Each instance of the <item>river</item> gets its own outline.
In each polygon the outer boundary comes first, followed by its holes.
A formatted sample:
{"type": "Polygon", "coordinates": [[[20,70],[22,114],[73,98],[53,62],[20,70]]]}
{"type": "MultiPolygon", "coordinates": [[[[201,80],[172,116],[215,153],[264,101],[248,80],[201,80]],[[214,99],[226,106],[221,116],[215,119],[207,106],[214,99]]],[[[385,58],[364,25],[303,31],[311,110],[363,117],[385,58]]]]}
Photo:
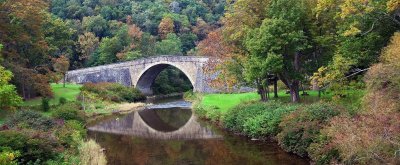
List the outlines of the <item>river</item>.
{"type": "Polygon", "coordinates": [[[116,115],[93,123],[88,126],[88,134],[89,138],[93,139],[105,149],[108,164],[117,165],[145,164],[154,165],[179,164],[187,165],[191,164],[224,165],[236,165],[259,164],[276,165],[291,164],[295,165],[309,164],[307,160],[299,158],[295,155],[287,153],[278,147],[276,143],[270,142],[255,141],[244,137],[233,135],[197,118],[191,110],[191,103],[181,100],[168,100],[168,102],[158,102],[152,105],[148,106],[143,110],[126,115],[116,115]]]}

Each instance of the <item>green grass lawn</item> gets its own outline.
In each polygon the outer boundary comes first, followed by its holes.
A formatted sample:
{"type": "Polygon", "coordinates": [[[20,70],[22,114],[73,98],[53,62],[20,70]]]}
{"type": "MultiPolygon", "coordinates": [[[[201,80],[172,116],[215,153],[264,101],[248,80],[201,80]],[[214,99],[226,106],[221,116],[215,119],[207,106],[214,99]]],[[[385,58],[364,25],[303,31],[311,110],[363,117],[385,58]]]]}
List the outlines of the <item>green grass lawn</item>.
{"type": "MultiPolygon", "coordinates": [[[[80,92],[80,87],[83,85],[70,84],[66,84],[66,87],[64,88],[62,83],[60,84],[56,84],[52,83],[51,86],[52,90],[54,93],[54,97],[50,100],[50,104],[53,105],[55,105],[59,103],[59,99],[62,97],[66,98],[69,101],[75,101],[76,99],[76,98],[80,92]]],[[[36,99],[29,100],[24,102],[23,105],[24,106],[33,106],[40,105],[41,103],[41,98],[34,98],[36,99]]]]}
{"type": "Polygon", "coordinates": [[[218,107],[221,111],[222,112],[226,112],[226,111],[242,102],[246,101],[255,100],[259,99],[259,95],[256,93],[243,93],[239,94],[208,94],[204,95],[203,99],[201,104],[204,106],[213,106],[218,107]]]}
{"type": "MultiPolygon", "coordinates": [[[[202,101],[201,105],[205,106],[214,107],[218,107],[222,113],[223,113],[234,107],[242,102],[255,100],[259,100],[260,96],[256,93],[242,93],[238,94],[208,94],[204,95],[202,101]]],[[[318,97],[318,91],[308,91],[306,92],[310,95],[306,96],[301,96],[301,99],[303,103],[312,103],[320,100],[321,98],[318,97]]],[[[275,99],[284,102],[290,102],[290,94],[286,94],[286,91],[279,91],[278,94],[279,98],[275,99]]],[[[326,95],[322,95],[322,99],[329,98],[332,96],[329,94],[324,94],[326,95]]],[[[273,93],[271,93],[270,97],[273,97],[273,93]]],[[[299,93],[302,94],[302,92],[299,93]]]]}

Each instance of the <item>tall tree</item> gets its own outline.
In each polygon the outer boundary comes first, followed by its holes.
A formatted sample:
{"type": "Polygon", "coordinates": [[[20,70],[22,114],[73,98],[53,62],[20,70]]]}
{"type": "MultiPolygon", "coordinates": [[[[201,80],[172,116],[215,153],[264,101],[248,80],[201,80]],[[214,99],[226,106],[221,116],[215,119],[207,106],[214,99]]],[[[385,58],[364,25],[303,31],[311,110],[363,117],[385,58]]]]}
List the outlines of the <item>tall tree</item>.
{"type": "Polygon", "coordinates": [[[69,68],[70,64],[69,59],[63,55],[61,56],[60,57],[53,60],[53,67],[55,71],[63,75],[63,86],[65,89],[66,78],[66,74],[69,68]]]}
{"type": "Polygon", "coordinates": [[[169,17],[164,17],[161,21],[158,28],[158,32],[161,39],[165,39],[169,33],[173,33],[174,31],[174,21],[169,17]]]}
{"type": "Polygon", "coordinates": [[[370,0],[362,1],[352,1],[348,0],[330,1],[318,0],[317,16],[326,16],[325,20],[329,20],[332,29],[337,29],[335,34],[329,38],[326,35],[321,37],[321,41],[327,40],[320,45],[330,48],[333,52],[333,57],[330,63],[320,68],[314,75],[314,80],[318,80],[320,86],[333,90],[336,95],[341,96],[346,95],[345,91],[348,87],[350,80],[354,78],[348,75],[359,75],[368,69],[373,63],[377,62],[381,48],[386,45],[394,32],[400,30],[399,6],[397,2],[391,0],[375,1],[370,0]],[[334,10],[324,10],[325,7],[334,10]],[[334,45],[327,45],[330,43],[335,43],[334,45]],[[333,39],[334,42],[329,41],[333,39]]]}
{"type": "Polygon", "coordinates": [[[101,15],[97,15],[97,16],[84,17],[82,21],[82,26],[87,32],[91,32],[95,34],[96,34],[97,37],[101,38],[106,36],[107,34],[107,22],[101,15]]]}
{"type": "Polygon", "coordinates": [[[46,74],[50,71],[48,65],[50,61],[49,50],[49,45],[46,41],[43,26],[45,22],[47,8],[48,6],[45,0],[6,0],[0,2],[0,36],[0,42],[4,43],[4,49],[2,52],[4,58],[3,65],[14,73],[13,82],[17,87],[18,91],[23,94],[24,98],[29,98],[38,94],[44,96],[51,96],[52,94],[46,74]],[[36,79],[36,78],[41,80],[34,81],[28,79],[36,79]]]}
{"type": "Polygon", "coordinates": [[[172,33],[171,33],[169,34],[168,34],[166,39],[156,43],[155,47],[156,51],[157,54],[162,55],[181,55],[182,53],[182,43],[180,39],[178,38],[176,34],[172,33]]]}
{"type": "MultiPolygon", "coordinates": [[[[2,66],[0,66],[0,108],[3,109],[7,109],[15,107],[13,106],[18,106],[21,102],[22,104],[22,98],[17,94],[15,86],[9,83],[13,76],[12,72],[7,70],[2,66]]],[[[4,45],[0,44],[0,52],[1,50],[3,46],[4,45]]],[[[2,60],[1,57],[1,53],[0,56],[0,60],[2,60]]]]}
{"type": "Polygon", "coordinates": [[[91,56],[95,51],[98,47],[99,43],[99,39],[94,34],[90,32],[87,32],[79,36],[79,38],[77,44],[78,44],[77,46],[79,50],[80,53],[79,60],[82,60],[85,65],[86,61],[90,61],[90,58],[91,56]]]}
{"type": "Polygon", "coordinates": [[[222,33],[222,29],[217,29],[217,30],[210,32],[205,39],[200,42],[197,46],[198,52],[199,55],[211,57],[207,64],[204,68],[204,71],[210,76],[207,80],[210,86],[216,89],[223,91],[229,92],[233,91],[234,87],[239,85],[240,86],[241,72],[236,72],[241,65],[236,65],[238,60],[231,60],[232,58],[236,58],[241,57],[234,53],[234,47],[226,42],[225,41],[222,33]]]}

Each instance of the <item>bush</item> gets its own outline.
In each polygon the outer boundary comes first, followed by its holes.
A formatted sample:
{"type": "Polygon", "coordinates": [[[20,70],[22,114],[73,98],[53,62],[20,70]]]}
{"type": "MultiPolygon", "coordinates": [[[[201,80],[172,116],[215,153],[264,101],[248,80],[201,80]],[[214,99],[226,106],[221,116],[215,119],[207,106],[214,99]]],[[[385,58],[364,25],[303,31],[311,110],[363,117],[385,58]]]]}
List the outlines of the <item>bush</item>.
{"type": "Polygon", "coordinates": [[[85,91],[96,94],[102,99],[104,100],[116,102],[135,102],[145,100],[146,98],[140,91],[135,88],[131,88],[124,86],[120,84],[112,83],[96,83],[98,84],[90,83],[86,83],[81,89],[81,91],[85,91]]]}
{"type": "Polygon", "coordinates": [[[59,100],[59,104],[61,105],[65,105],[63,104],[67,103],[67,99],[63,97],[60,97],[59,100]]]}
{"type": "Polygon", "coordinates": [[[55,134],[58,138],[60,143],[65,147],[70,148],[77,148],[80,142],[85,136],[86,135],[86,131],[83,125],[79,122],[75,120],[70,120],[65,122],[64,126],[56,131],[55,134]]]}
{"type": "Polygon", "coordinates": [[[20,153],[17,151],[2,151],[4,152],[0,152],[0,164],[3,165],[16,165],[18,164],[16,160],[16,158],[20,156],[20,153]]]}
{"type": "Polygon", "coordinates": [[[90,140],[86,142],[82,142],[79,148],[79,149],[81,164],[90,165],[106,165],[107,163],[106,157],[102,150],[100,145],[98,145],[94,140],[90,140]]]}
{"type": "Polygon", "coordinates": [[[199,117],[211,120],[213,122],[220,122],[222,115],[222,114],[218,107],[211,106],[209,107],[203,106],[199,103],[202,102],[199,100],[197,100],[192,103],[192,106],[196,113],[199,117]]]}
{"type": "Polygon", "coordinates": [[[232,131],[244,133],[249,136],[254,137],[268,136],[272,136],[276,135],[279,131],[279,127],[278,126],[284,114],[288,113],[295,110],[296,106],[292,105],[285,105],[280,102],[275,101],[271,101],[266,103],[256,102],[252,102],[241,104],[237,106],[223,116],[223,123],[225,127],[232,131]]]}
{"type": "Polygon", "coordinates": [[[54,118],[68,120],[76,120],[80,122],[84,122],[84,112],[80,111],[79,112],[80,105],[74,102],[70,102],[60,106],[56,107],[52,115],[54,118]]]}
{"type": "Polygon", "coordinates": [[[4,124],[12,128],[14,127],[23,128],[29,128],[37,130],[47,130],[51,129],[54,125],[54,122],[50,119],[37,112],[33,111],[28,111],[22,110],[17,112],[11,116],[9,118],[4,124]]]}
{"type": "Polygon", "coordinates": [[[46,97],[43,97],[42,100],[42,105],[41,103],[42,109],[44,112],[48,112],[50,109],[50,104],[49,103],[50,99],[46,97]]]}
{"type": "Polygon", "coordinates": [[[20,164],[30,164],[35,163],[40,164],[46,161],[55,157],[57,153],[57,148],[59,147],[54,141],[49,138],[52,137],[47,134],[43,134],[39,132],[30,132],[20,131],[8,130],[6,131],[0,131],[0,152],[12,150],[14,151],[18,151],[22,154],[17,158],[20,164]]]}
{"type": "Polygon", "coordinates": [[[332,117],[339,115],[340,111],[336,107],[326,103],[317,103],[309,105],[300,107],[298,110],[291,113],[284,118],[279,126],[283,129],[277,136],[278,141],[280,146],[287,151],[295,153],[301,156],[308,156],[307,151],[311,143],[316,142],[316,141],[320,134],[320,130],[323,126],[327,124],[332,117]]]}
{"type": "Polygon", "coordinates": [[[257,116],[248,120],[244,123],[244,132],[252,137],[270,136],[274,136],[278,134],[280,130],[280,129],[279,125],[283,117],[287,114],[295,110],[297,106],[293,106],[287,105],[289,106],[282,105],[281,107],[274,109],[268,109],[264,112],[257,116]]]}
{"type": "Polygon", "coordinates": [[[320,131],[328,138],[324,143],[318,142],[310,146],[312,159],[317,161],[322,160],[327,163],[338,161],[343,164],[400,164],[400,133],[400,104],[399,100],[400,86],[400,50],[400,33],[395,33],[390,43],[382,52],[380,63],[373,65],[367,73],[364,78],[366,85],[366,94],[363,99],[362,105],[362,110],[353,116],[348,116],[344,115],[335,117],[330,121],[329,126],[320,131]],[[332,159],[327,155],[333,150],[338,150],[338,160],[332,159]]]}

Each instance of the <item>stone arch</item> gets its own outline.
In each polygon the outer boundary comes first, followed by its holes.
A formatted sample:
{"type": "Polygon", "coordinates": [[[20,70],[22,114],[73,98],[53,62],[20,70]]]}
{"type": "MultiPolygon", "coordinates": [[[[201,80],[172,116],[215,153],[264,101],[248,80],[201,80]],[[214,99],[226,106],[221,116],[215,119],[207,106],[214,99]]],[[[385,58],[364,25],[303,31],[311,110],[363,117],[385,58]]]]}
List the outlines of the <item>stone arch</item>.
{"type": "Polygon", "coordinates": [[[159,62],[148,66],[143,70],[141,72],[138,76],[138,79],[136,83],[134,81],[134,86],[144,94],[147,95],[152,95],[153,93],[151,87],[158,75],[165,69],[170,66],[171,66],[179,70],[185,74],[185,75],[189,80],[190,81],[193,88],[194,89],[196,84],[195,83],[195,75],[189,74],[187,70],[182,67],[173,63],[167,62],[159,62]]]}

